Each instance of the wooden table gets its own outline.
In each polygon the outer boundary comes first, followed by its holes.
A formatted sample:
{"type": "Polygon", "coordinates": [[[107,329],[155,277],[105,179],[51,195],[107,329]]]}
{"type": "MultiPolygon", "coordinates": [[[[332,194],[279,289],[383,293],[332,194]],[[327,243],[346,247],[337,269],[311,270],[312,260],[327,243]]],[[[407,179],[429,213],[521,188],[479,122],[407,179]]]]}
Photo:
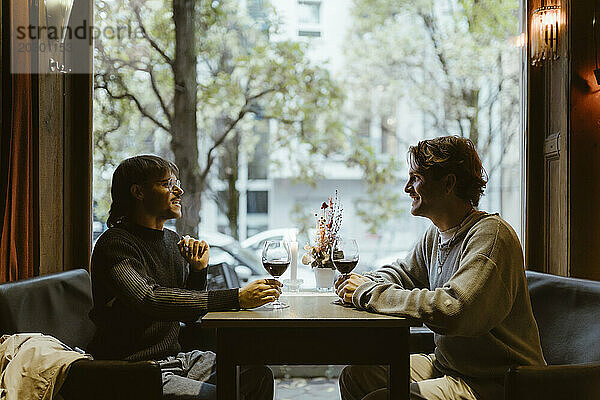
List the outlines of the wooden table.
{"type": "Polygon", "coordinates": [[[295,364],[300,365],[323,364],[336,364],[389,365],[388,385],[391,399],[409,398],[409,326],[422,326],[417,320],[381,315],[332,304],[336,295],[306,294],[283,295],[280,299],[291,307],[281,310],[265,310],[261,308],[247,311],[213,312],[206,314],[202,320],[202,326],[216,329],[217,339],[217,400],[228,400],[239,399],[239,387],[237,366],[244,365],[295,364]]]}

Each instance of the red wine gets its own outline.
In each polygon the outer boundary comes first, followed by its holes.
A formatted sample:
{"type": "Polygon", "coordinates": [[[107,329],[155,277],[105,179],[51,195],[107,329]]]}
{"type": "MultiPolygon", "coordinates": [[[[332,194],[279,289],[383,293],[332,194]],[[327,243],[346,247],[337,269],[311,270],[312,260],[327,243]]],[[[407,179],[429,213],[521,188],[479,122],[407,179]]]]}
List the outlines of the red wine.
{"type": "Polygon", "coordinates": [[[343,259],[341,260],[333,260],[333,262],[338,271],[343,274],[347,274],[351,272],[356,266],[359,260],[343,259]]]}
{"type": "Polygon", "coordinates": [[[265,269],[269,272],[269,274],[276,278],[280,277],[287,269],[290,263],[290,261],[274,261],[268,262],[263,260],[263,265],[265,269]]]}

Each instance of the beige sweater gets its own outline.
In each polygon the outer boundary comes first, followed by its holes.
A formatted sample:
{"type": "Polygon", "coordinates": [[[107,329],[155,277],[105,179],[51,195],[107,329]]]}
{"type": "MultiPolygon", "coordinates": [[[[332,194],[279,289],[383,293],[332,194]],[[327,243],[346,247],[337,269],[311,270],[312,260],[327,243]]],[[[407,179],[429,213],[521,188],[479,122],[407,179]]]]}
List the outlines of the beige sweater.
{"type": "Polygon", "coordinates": [[[373,281],[362,284],[354,293],[353,302],[357,308],[382,313],[418,318],[434,331],[436,367],[446,374],[463,377],[482,400],[502,399],[504,373],[513,365],[545,365],[541,349],[537,325],[532,312],[524,271],[523,255],[519,240],[512,228],[497,215],[475,212],[466,219],[450,243],[439,245],[440,235],[436,227],[432,226],[404,261],[399,260],[367,275],[373,281]]]}

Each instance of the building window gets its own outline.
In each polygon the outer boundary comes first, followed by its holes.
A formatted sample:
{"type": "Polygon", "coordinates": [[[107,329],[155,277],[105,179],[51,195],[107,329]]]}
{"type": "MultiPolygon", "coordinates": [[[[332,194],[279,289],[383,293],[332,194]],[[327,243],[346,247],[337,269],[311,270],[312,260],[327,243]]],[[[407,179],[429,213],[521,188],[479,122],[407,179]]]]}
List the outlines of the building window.
{"type": "Polygon", "coordinates": [[[254,180],[257,179],[268,179],[268,169],[270,160],[269,157],[269,131],[268,120],[263,120],[259,121],[257,120],[254,128],[255,134],[258,138],[258,141],[254,147],[254,151],[250,155],[248,163],[248,179],[254,180]]]}
{"type": "Polygon", "coordinates": [[[264,214],[268,213],[268,191],[247,191],[247,214],[264,214]]]}
{"type": "Polygon", "coordinates": [[[301,30],[298,31],[298,36],[305,37],[321,37],[321,32],[319,31],[301,30]]]}
{"type": "Polygon", "coordinates": [[[320,24],[320,1],[302,0],[298,2],[299,13],[298,18],[300,24],[320,24]]]}
{"type": "Polygon", "coordinates": [[[265,5],[263,4],[263,0],[249,0],[247,4],[248,13],[254,20],[258,20],[263,19],[266,17],[265,9],[265,5]]]}

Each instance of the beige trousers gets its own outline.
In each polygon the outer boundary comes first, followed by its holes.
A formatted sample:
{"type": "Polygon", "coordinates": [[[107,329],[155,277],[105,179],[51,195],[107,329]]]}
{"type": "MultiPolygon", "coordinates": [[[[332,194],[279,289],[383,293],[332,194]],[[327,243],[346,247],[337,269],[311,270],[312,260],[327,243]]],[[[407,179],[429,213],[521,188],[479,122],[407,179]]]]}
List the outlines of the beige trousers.
{"type": "MultiPolygon", "coordinates": [[[[410,400],[477,400],[471,388],[460,378],[444,375],[433,366],[435,355],[414,354],[410,355],[410,400]]],[[[342,400],[388,400],[387,382],[388,371],[386,366],[347,366],[342,372],[339,382],[342,400]]]]}

